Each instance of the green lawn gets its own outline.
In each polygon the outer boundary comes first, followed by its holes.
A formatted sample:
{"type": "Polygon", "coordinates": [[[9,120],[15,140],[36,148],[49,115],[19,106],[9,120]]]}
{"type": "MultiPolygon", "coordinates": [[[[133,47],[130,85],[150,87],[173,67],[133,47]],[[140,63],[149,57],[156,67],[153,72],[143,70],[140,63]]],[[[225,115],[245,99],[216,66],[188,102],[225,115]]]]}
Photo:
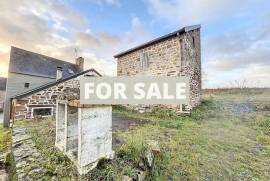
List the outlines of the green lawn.
{"type": "MultiPolygon", "coordinates": [[[[132,175],[136,172],[139,159],[144,148],[144,141],[148,139],[153,139],[159,141],[162,153],[160,157],[155,160],[155,165],[151,172],[150,180],[261,180],[270,180],[270,90],[262,89],[242,89],[237,90],[231,90],[205,91],[203,95],[203,101],[202,105],[195,109],[190,116],[184,117],[178,117],[172,112],[161,110],[156,110],[151,113],[146,113],[142,114],[127,110],[118,106],[114,108],[114,112],[125,116],[148,119],[148,123],[126,131],[119,131],[113,134],[118,138],[124,140],[124,144],[116,149],[116,157],[114,161],[104,164],[87,175],[86,179],[95,180],[111,180],[113,177],[120,181],[122,175],[132,175]]],[[[34,136],[36,142],[39,148],[49,160],[51,172],[59,176],[69,173],[73,178],[77,178],[72,167],[62,166],[58,159],[57,166],[51,162],[55,161],[54,156],[60,155],[49,151],[54,142],[54,131],[52,122],[47,120],[42,122],[38,121],[29,128],[30,134],[34,136]],[[57,172],[52,170],[57,168],[57,172]]],[[[64,165],[68,163],[65,159],[64,165]]]]}

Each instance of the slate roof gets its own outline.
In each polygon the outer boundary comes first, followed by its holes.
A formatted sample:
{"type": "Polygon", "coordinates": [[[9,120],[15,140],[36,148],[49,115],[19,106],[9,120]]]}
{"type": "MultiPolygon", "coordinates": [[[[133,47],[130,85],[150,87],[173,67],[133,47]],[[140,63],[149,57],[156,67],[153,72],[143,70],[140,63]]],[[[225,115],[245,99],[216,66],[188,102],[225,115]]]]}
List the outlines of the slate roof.
{"type": "Polygon", "coordinates": [[[6,86],[7,78],[1,77],[0,78],[0,90],[6,90],[6,86]]]}
{"type": "Polygon", "coordinates": [[[63,77],[69,77],[70,75],[78,73],[82,71],[76,64],[74,64],[64,61],[43,55],[15,47],[11,47],[10,59],[9,68],[9,72],[25,74],[38,76],[50,78],[56,78],[56,71],[57,67],[62,67],[63,71],[63,77]]]}
{"type": "Polygon", "coordinates": [[[48,88],[56,85],[69,80],[77,77],[84,74],[89,72],[93,72],[97,74],[98,76],[102,76],[101,74],[94,69],[88,69],[90,70],[83,71],[79,73],[75,74],[65,78],[60,79],[56,81],[48,83],[38,87],[22,93],[16,95],[12,97],[12,99],[16,98],[17,99],[25,97],[38,92],[48,88]]]}
{"type": "Polygon", "coordinates": [[[114,58],[118,58],[119,57],[135,51],[149,46],[151,45],[167,39],[178,35],[179,34],[180,34],[197,29],[200,29],[201,27],[201,25],[192,25],[194,26],[190,26],[184,27],[178,30],[168,34],[155,39],[140,45],[125,51],[118,54],[114,55],[114,58]]]}

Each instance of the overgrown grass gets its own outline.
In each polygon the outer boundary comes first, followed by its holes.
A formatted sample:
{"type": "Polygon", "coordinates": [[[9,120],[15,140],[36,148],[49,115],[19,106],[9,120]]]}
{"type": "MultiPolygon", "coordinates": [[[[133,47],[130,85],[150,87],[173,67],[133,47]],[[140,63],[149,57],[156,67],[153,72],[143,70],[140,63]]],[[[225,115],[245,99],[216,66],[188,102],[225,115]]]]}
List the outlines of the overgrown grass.
{"type": "MultiPolygon", "coordinates": [[[[34,168],[40,168],[45,172],[41,173],[37,173],[35,174],[42,174],[42,178],[45,180],[49,180],[53,179],[60,180],[77,180],[78,176],[76,169],[72,162],[62,153],[54,147],[55,133],[55,121],[51,119],[36,119],[32,120],[19,121],[14,125],[17,127],[23,127],[27,128],[27,133],[32,136],[32,139],[34,143],[36,148],[38,149],[42,156],[42,160],[37,160],[29,165],[29,172],[34,168]]],[[[33,178],[41,176],[33,174],[30,176],[33,178]]]]}
{"type": "MultiPolygon", "coordinates": [[[[249,180],[270,180],[270,118],[270,91],[265,89],[253,90],[240,89],[238,90],[232,90],[208,92],[204,94],[203,102],[200,106],[193,110],[190,116],[180,117],[171,112],[166,110],[156,109],[152,112],[140,113],[130,110],[128,110],[121,106],[114,107],[114,113],[121,114],[127,117],[131,117],[150,120],[147,123],[125,131],[119,131],[113,135],[123,140],[124,144],[116,148],[116,156],[112,161],[104,160],[100,161],[98,167],[81,179],[84,180],[121,180],[123,175],[127,175],[131,177],[135,176],[139,169],[138,165],[146,148],[145,141],[150,139],[158,141],[161,149],[161,155],[155,159],[155,164],[148,174],[150,180],[249,180]],[[255,112],[241,112],[242,109],[236,110],[243,105],[250,105],[256,107],[255,112]]],[[[48,171],[48,177],[55,176],[60,179],[62,177],[67,179],[78,179],[71,162],[53,148],[54,140],[54,124],[51,120],[30,123],[29,133],[33,136],[38,149],[42,151],[47,160],[45,167],[48,171]]]]}
{"type": "Polygon", "coordinates": [[[213,103],[212,99],[207,99],[209,100],[204,100],[201,105],[194,109],[190,115],[182,116],[177,115],[174,111],[159,108],[155,108],[150,112],[139,113],[136,111],[129,109],[128,109],[123,106],[118,106],[120,105],[114,106],[113,110],[115,114],[120,114],[127,117],[137,118],[142,119],[146,119],[152,122],[149,123],[156,126],[158,126],[168,128],[174,128],[178,129],[182,128],[185,122],[191,121],[195,121],[200,122],[206,115],[208,116],[210,115],[205,112],[214,114],[216,109],[219,108],[213,103]]]}
{"type": "Polygon", "coordinates": [[[11,141],[11,130],[7,128],[2,128],[4,127],[0,126],[0,154],[6,152],[9,147],[10,147],[11,141]]]}
{"type": "Polygon", "coordinates": [[[151,123],[121,134],[125,134],[139,135],[147,139],[154,139],[159,141],[161,146],[162,152],[166,153],[166,157],[157,162],[153,171],[153,175],[152,180],[166,180],[170,179],[175,180],[270,180],[269,148],[270,143],[269,126],[270,109],[259,109],[262,104],[264,108],[270,107],[270,91],[263,89],[256,90],[252,89],[252,91],[239,89],[214,92],[209,94],[204,94],[204,100],[203,104],[194,110],[190,117],[177,117],[167,112],[158,109],[155,113],[145,113],[141,114],[131,111],[122,109],[118,109],[114,112],[132,117],[146,118],[152,121],[151,123]],[[243,112],[233,109],[246,104],[256,107],[257,111],[253,112],[243,112]]]}
{"type": "Polygon", "coordinates": [[[8,172],[9,178],[10,181],[14,181],[18,180],[16,170],[15,161],[13,156],[10,152],[7,156],[7,160],[6,158],[7,164],[6,162],[8,172]]]}
{"type": "Polygon", "coordinates": [[[43,160],[39,160],[38,159],[36,163],[32,163],[29,169],[34,168],[37,166],[45,170],[43,177],[46,180],[50,180],[53,178],[59,180],[79,180],[77,179],[86,180],[121,180],[122,176],[126,175],[131,177],[135,177],[139,171],[138,164],[142,157],[145,150],[144,140],[142,139],[139,140],[128,136],[125,138],[125,144],[122,145],[115,150],[115,158],[111,160],[102,159],[99,163],[97,168],[90,172],[86,175],[82,177],[79,176],[73,163],[64,155],[56,149],[54,148],[55,134],[55,129],[54,120],[48,119],[40,119],[36,120],[23,121],[17,122],[16,126],[22,127],[26,127],[34,142],[36,147],[45,159],[43,160]]]}
{"type": "Polygon", "coordinates": [[[144,152],[146,148],[144,143],[143,140],[139,139],[133,139],[127,138],[125,144],[115,150],[115,158],[111,161],[106,162],[102,164],[99,164],[98,167],[85,176],[86,179],[95,180],[121,180],[124,175],[128,176],[132,178],[136,176],[138,174],[139,170],[138,165],[143,156],[144,152]]]}

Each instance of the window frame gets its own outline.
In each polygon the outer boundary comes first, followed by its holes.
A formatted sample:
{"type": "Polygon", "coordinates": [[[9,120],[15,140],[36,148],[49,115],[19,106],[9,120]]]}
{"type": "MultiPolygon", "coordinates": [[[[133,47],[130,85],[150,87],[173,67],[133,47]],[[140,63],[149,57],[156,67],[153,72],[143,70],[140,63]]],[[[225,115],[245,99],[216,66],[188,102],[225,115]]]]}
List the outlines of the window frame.
{"type": "Polygon", "coordinates": [[[140,55],[140,66],[143,70],[149,68],[150,65],[149,56],[148,52],[142,52],[140,55]]]}
{"type": "Polygon", "coordinates": [[[53,107],[32,107],[31,112],[31,118],[34,118],[34,110],[37,109],[51,109],[51,114],[49,115],[40,116],[43,118],[53,116],[53,107]]]}
{"type": "Polygon", "coordinates": [[[194,45],[196,45],[195,41],[195,37],[193,35],[192,38],[192,44],[193,48],[197,47],[194,45]]]}

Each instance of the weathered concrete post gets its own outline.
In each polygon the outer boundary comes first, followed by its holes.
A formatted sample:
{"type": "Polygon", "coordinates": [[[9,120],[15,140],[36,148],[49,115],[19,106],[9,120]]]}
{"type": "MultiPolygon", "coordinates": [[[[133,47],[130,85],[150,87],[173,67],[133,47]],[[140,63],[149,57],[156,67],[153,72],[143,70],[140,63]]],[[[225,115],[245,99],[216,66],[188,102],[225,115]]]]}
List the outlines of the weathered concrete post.
{"type": "Polygon", "coordinates": [[[56,109],[56,134],[55,145],[59,150],[64,151],[66,146],[65,139],[65,132],[66,116],[67,104],[65,103],[59,103],[58,101],[56,109]]]}
{"type": "Polygon", "coordinates": [[[80,174],[85,174],[94,168],[95,168],[98,162],[102,158],[112,158],[114,154],[112,147],[112,106],[96,105],[88,105],[82,104],[77,100],[58,100],[57,106],[56,125],[56,139],[55,146],[65,153],[76,165],[80,174]]]}
{"type": "Polygon", "coordinates": [[[85,174],[90,170],[96,167],[97,163],[100,158],[113,158],[112,143],[112,106],[92,106],[94,107],[79,108],[79,120],[78,127],[79,133],[78,131],[79,136],[78,145],[78,169],[81,174],[85,174]]]}

